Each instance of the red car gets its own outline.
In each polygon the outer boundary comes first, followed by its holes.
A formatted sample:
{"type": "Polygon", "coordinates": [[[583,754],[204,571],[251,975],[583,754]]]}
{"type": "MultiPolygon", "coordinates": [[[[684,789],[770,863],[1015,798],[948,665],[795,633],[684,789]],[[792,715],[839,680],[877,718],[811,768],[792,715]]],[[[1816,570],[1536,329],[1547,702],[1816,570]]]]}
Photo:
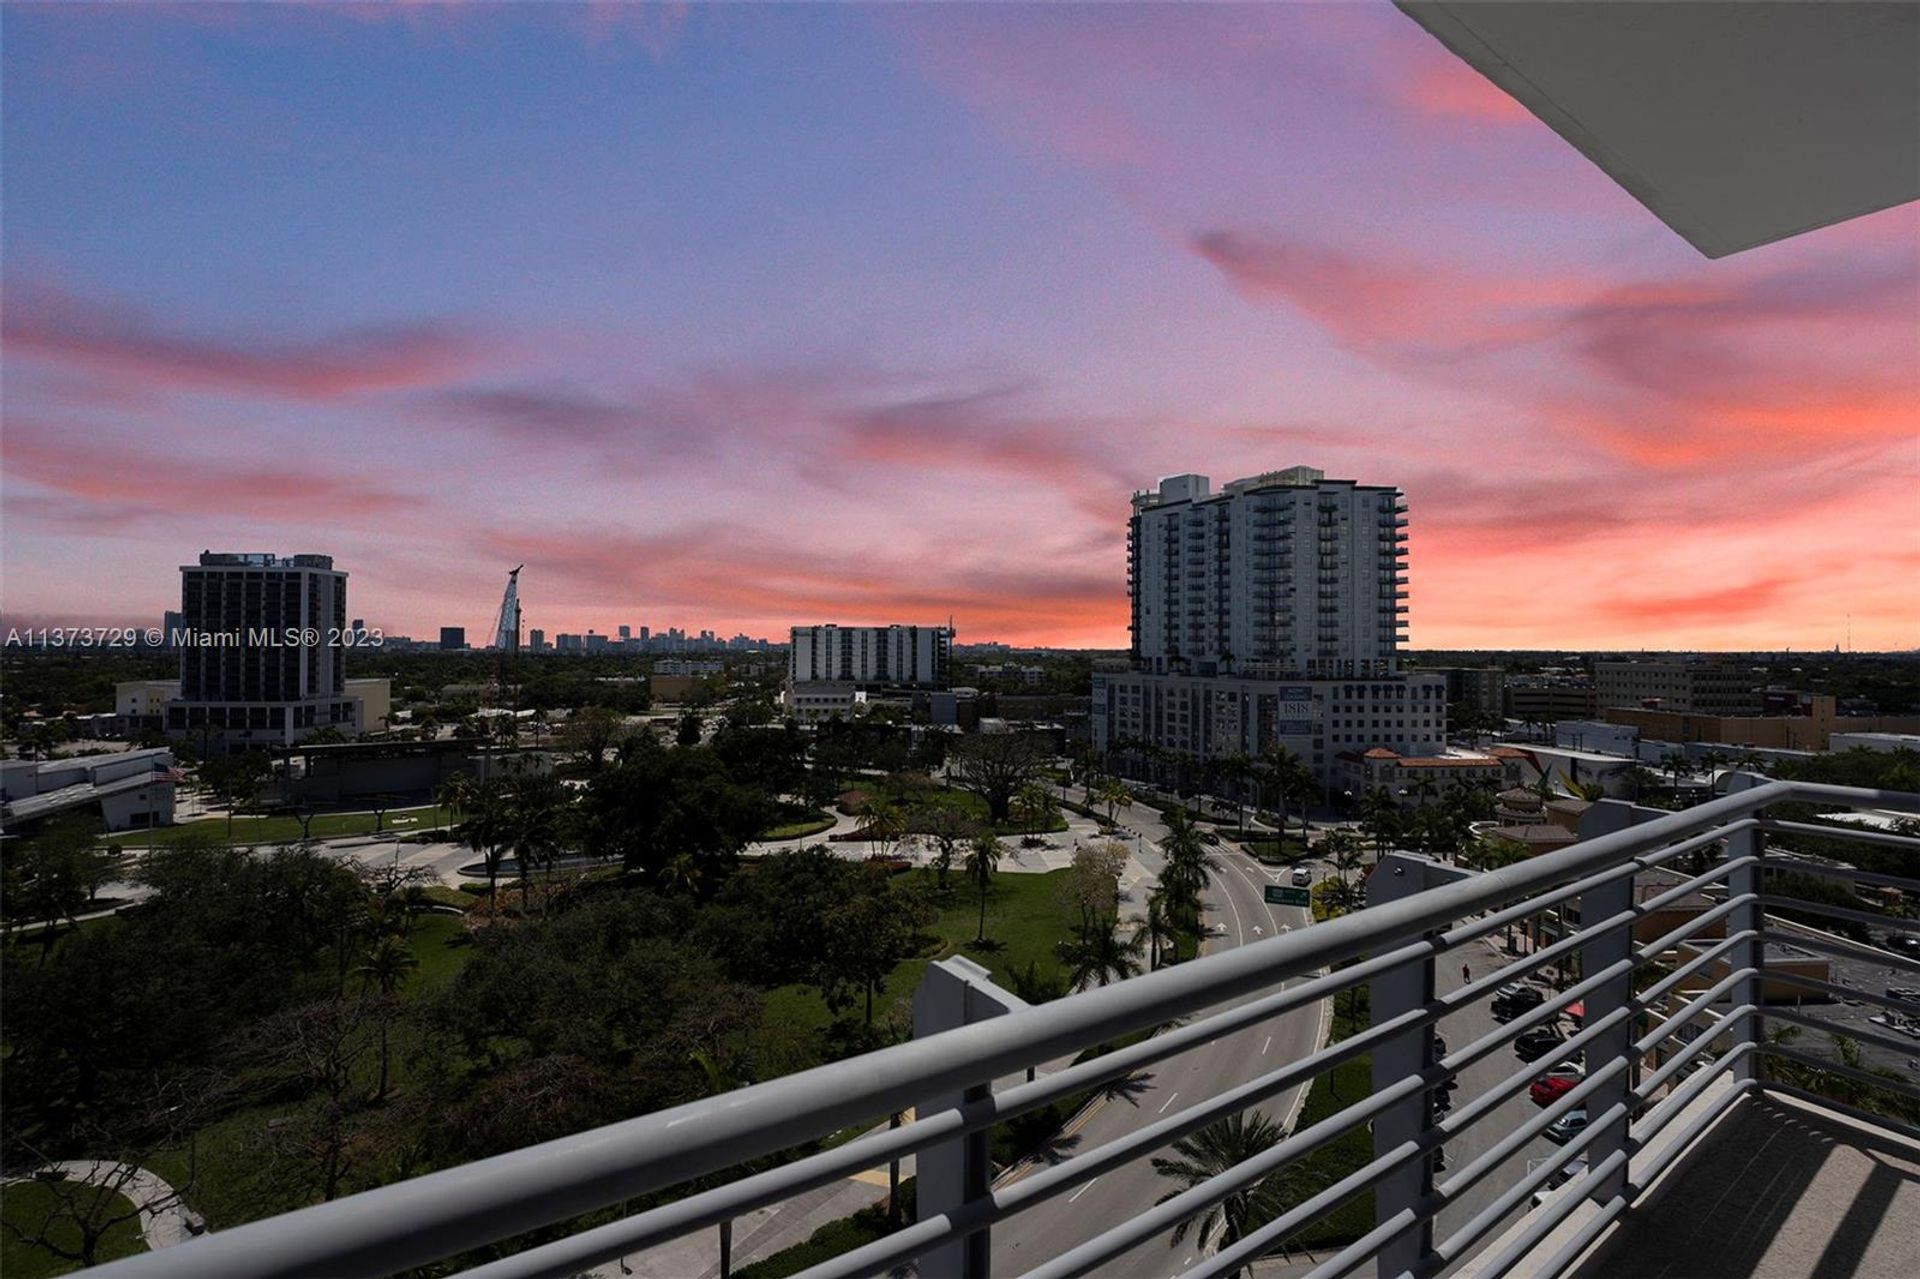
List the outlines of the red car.
{"type": "Polygon", "coordinates": [[[1548,1106],[1575,1086],[1580,1081],[1574,1077],[1547,1076],[1534,1081],[1530,1089],[1530,1097],[1535,1104],[1542,1107],[1548,1106]]]}

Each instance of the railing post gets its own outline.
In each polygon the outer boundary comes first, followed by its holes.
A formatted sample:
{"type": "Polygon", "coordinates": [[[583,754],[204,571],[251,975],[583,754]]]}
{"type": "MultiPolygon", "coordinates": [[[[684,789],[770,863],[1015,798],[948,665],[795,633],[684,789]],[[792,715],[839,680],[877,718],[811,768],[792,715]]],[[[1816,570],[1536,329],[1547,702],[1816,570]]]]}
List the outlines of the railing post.
{"type": "MultiPolygon", "coordinates": [[[[1588,938],[1578,950],[1582,978],[1588,978],[1631,957],[1635,942],[1633,925],[1627,924],[1588,938]]],[[[1625,876],[1589,890],[1579,896],[1580,927],[1587,927],[1633,908],[1635,876],[1625,876]]],[[[1584,1055],[1589,1075],[1613,1061],[1631,1056],[1637,1019],[1625,1018],[1595,1037],[1584,1055]]],[[[1583,1024],[1591,1025],[1628,1007],[1633,998],[1633,974],[1630,970],[1596,988],[1584,997],[1583,1024]]],[[[1631,1115],[1625,1113],[1602,1128],[1585,1151],[1588,1166],[1593,1168],[1617,1152],[1624,1151],[1632,1158],[1631,1115]]],[[[1589,1115],[1598,1115],[1624,1103],[1639,1071],[1637,1062],[1629,1061],[1626,1069],[1598,1087],[1585,1104],[1589,1115]]],[[[1623,1166],[1595,1185],[1590,1197],[1602,1204],[1619,1194],[1626,1185],[1627,1169],[1623,1166]]],[[[1632,824],[1632,811],[1620,806],[1609,807],[1598,823],[1618,830],[1632,824]]]]}
{"type": "MultiPolygon", "coordinates": [[[[1027,1006],[1023,1001],[992,984],[987,969],[965,958],[951,957],[928,966],[913,997],[913,1032],[916,1039],[980,1022],[1027,1006]]],[[[985,1197],[991,1189],[990,1131],[985,1129],[925,1149],[916,1156],[916,1215],[919,1220],[956,1211],[967,1202],[985,1197]]],[[[982,1229],[959,1241],[942,1245],[918,1257],[917,1272],[921,1279],[986,1279],[990,1269],[990,1230],[982,1229]]],[[[993,1080],[982,1080],[962,1091],[916,1098],[916,1114],[932,1114],[991,1094],[993,1080]]]]}
{"type": "MultiPolygon", "coordinates": [[[[1370,1021],[1373,1026],[1430,1004],[1436,996],[1434,962],[1431,958],[1402,963],[1374,977],[1369,986],[1370,1021]]],[[[1372,909],[1470,874],[1397,853],[1384,857],[1367,882],[1367,908],[1372,909]]],[[[1371,1053],[1372,1091],[1380,1092],[1425,1069],[1432,1061],[1433,1027],[1425,1026],[1386,1038],[1371,1053]]],[[[1433,1167],[1427,1158],[1404,1161],[1375,1186],[1376,1222],[1381,1225],[1409,1209],[1417,1209],[1432,1191],[1433,1167]]],[[[1375,1157],[1420,1137],[1433,1122],[1431,1095],[1423,1092],[1385,1109],[1372,1122],[1375,1157]]],[[[1419,1272],[1433,1242],[1431,1218],[1423,1214],[1417,1225],[1393,1237],[1378,1251],[1376,1263],[1379,1279],[1419,1272]]]]}
{"type": "MultiPolygon", "coordinates": [[[[1731,948],[1728,956],[1729,972],[1751,967],[1759,973],[1765,966],[1765,913],[1760,903],[1756,902],[1733,909],[1726,924],[1731,934],[1752,930],[1756,936],[1731,948]]],[[[1730,898],[1759,893],[1763,884],[1759,866],[1750,866],[1729,871],[1726,887],[1730,898]]],[[[1762,833],[1750,828],[1735,833],[1727,838],[1727,859],[1732,860],[1762,854],[1764,846],[1762,833]]],[[[1760,975],[1738,983],[1730,993],[1730,1008],[1751,1004],[1756,1009],[1762,1007],[1764,983],[1760,975]]],[[[1765,1042],[1765,1028],[1758,1012],[1731,1029],[1730,1049],[1748,1041],[1757,1048],[1765,1042]]],[[[1758,1080],[1760,1069],[1757,1051],[1745,1053],[1732,1067],[1733,1078],[1744,1083],[1758,1080]]],[[[1765,784],[1766,779],[1741,772],[1728,775],[1728,793],[1734,793],[1765,784]]]]}

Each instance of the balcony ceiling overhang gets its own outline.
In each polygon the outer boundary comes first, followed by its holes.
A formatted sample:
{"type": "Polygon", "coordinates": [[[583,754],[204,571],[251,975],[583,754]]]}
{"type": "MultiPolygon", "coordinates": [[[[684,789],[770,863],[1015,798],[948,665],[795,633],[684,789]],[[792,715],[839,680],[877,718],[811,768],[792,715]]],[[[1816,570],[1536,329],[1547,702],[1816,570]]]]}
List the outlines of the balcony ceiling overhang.
{"type": "Polygon", "coordinates": [[[1595,0],[1519,3],[1508,0],[1395,0],[1404,12],[1583,153],[1664,222],[1709,258],[1717,258],[1920,198],[1920,5],[1907,0],[1668,0],[1659,4],[1595,0]]]}

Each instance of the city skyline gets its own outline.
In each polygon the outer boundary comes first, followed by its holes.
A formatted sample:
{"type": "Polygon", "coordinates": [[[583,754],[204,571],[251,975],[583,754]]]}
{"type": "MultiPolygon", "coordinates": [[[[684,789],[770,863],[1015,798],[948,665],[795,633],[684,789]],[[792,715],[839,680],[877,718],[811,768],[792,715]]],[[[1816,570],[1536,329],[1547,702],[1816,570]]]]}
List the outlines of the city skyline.
{"type": "Polygon", "coordinates": [[[1413,648],[1909,649],[1920,643],[1920,532],[1910,517],[1920,414],[1920,217],[1910,205],[1707,263],[1583,158],[1386,5],[1151,10],[786,8],[9,8],[6,56],[5,608],[9,623],[158,616],[201,547],[275,546],[332,555],[352,577],[356,615],[422,638],[449,624],[483,635],[507,567],[526,561],[527,626],[580,634],[617,615],[689,617],[721,634],[956,615],[964,641],[1125,648],[1124,519],[1131,493],[1183,472],[1242,476],[1299,464],[1408,494],[1413,648]]]}

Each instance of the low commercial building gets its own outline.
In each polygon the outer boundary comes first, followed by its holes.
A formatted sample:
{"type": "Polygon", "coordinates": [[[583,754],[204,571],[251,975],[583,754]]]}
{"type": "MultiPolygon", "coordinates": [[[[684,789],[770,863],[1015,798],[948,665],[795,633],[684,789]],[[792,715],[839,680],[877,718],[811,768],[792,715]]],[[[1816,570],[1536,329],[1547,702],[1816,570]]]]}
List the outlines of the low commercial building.
{"type": "Polygon", "coordinates": [[[1564,719],[1588,719],[1595,714],[1597,703],[1592,681],[1578,678],[1508,676],[1504,689],[1506,717],[1530,723],[1549,723],[1564,719]]]}
{"type": "Polygon", "coordinates": [[[15,760],[0,761],[0,820],[9,834],[19,834],[44,821],[69,813],[89,813],[99,818],[108,832],[171,825],[174,819],[175,784],[179,779],[170,750],[163,748],[145,749],[40,762],[15,760]]]}
{"type": "Polygon", "coordinates": [[[1439,802],[1454,785],[1494,788],[1518,780],[1518,767],[1490,755],[1457,752],[1428,756],[1409,756],[1379,746],[1360,752],[1342,752],[1338,757],[1338,786],[1356,796],[1381,789],[1403,807],[1420,807],[1439,802]]]}
{"type": "Polygon", "coordinates": [[[1595,663],[1594,684],[1599,707],[1634,707],[1727,716],[1755,715],[1761,711],[1761,678],[1748,666],[1716,660],[1640,661],[1603,661],[1595,663]]]}
{"type": "Polygon", "coordinates": [[[802,683],[790,683],[783,692],[786,713],[801,723],[814,723],[833,718],[851,719],[864,700],[864,695],[853,682],[846,681],[814,681],[802,683]]]}
{"type": "Polygon", "coordinates": [[[1835,697],[1815,694],[1806,705],[1806,713],[1777,716],[1733,716],[1687,713],[1652,709],[1613,707],[1602,712],[1606,722],[1634,727],[1642,739],[1679,743],[1701,743],[1729,746],[1817,751],[1830,749],[1831,737],[1873,733],[1920,734],[1920,716],[1838,716],[1835,697]]]}

